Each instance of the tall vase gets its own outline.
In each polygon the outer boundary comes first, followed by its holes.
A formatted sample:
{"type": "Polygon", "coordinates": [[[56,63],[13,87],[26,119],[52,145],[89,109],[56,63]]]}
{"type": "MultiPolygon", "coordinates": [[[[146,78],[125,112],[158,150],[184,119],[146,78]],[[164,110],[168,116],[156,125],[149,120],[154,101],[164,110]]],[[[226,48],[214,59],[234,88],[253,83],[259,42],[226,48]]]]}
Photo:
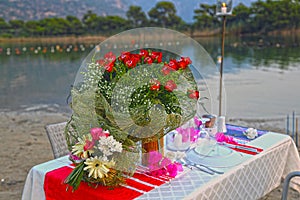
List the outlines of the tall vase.
{"type": "Polygon", "coordinates": [[[147,166],[149,166],[149,162],[150,156],[149,152],[153,151],[157,151],[164,155],[164,137],[160,137],[162,138],[155,140],[148,142],[150,141],[142,141],[143,156],[142,157],[142,165],[147,166]]]}

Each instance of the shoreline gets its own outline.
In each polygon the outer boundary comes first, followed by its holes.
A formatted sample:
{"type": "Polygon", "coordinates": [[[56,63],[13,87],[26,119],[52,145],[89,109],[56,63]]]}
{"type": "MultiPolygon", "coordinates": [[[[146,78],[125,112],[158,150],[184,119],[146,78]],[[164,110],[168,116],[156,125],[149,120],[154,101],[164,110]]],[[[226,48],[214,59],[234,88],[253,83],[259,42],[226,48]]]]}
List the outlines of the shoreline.
{"type": "MultiPolygon", "coordinates": [[[[100,35],[87,35],[77,36],[73,35],[67,36],[49,36],[27,37],[14,37],[10,38],[0,37],[0,43],[54,43],[56,42],[65,44],[70,43],[85,43],[89,44],[90,43],[101,42],[110,37],[117,34],[113,34],[108,36],[100,35]]],[[[233,33],[225,32],[230,37],[259,36],[285,36],[300,37],[300,29],[293,30],[287,29],[277,30],[271,31],[265,34],[251,33],[253,34],[246,34],[231,32],[233,33]]],[[[192,38],[203,38],[220,37],[222,29],[218,28],[213,30],[197,31],[192,32],[188,31],[178,31],[192,38]]],[[[126,31],[128,30],[123,30],[126,31]]]]}

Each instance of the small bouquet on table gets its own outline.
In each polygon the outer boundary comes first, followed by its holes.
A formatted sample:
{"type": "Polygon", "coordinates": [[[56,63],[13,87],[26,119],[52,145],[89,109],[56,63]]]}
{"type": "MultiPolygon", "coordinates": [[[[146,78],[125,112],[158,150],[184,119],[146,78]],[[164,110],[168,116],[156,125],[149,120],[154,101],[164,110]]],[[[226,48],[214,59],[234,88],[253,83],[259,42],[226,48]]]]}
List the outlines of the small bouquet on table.
{"type": "Polygon", "coordinates": [[[103,50],[98,46],[89,55],[81,67],[75,81],[75,85],[72,90],[72,102],[71,106],[73,113],[66,127],[66,138],[71,152],[70,157],[76,167],[66,179],[65,183],[69,184],[75,190],[79,187],[81,180],[95,186],[99,185],[116,187],[125,183],[125,177],[132,175],[142,167],[146,173],[153,175],[163,175],[174,177],[181,168],[179,164],[164,156],[163,150],[164,146],[163,136],[172,130],[177,128],[195,116],[197,102],[199,98],[199,91],[189,66],[193,63],[189,57],[182,57],[167,51],[148,48],[127,52],[115,53],[103,50]]]}

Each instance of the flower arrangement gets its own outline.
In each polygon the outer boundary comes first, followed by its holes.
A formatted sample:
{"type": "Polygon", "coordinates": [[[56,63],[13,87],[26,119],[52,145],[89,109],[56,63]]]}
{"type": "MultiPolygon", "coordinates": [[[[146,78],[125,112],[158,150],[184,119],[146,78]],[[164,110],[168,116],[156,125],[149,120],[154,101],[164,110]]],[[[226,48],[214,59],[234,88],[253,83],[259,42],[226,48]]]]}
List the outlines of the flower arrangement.
{"type": "Polygon", "coordinates": [[[75,163],[75,168],[67,178],[65,182],[73,187],[73,189],[77,189],[81,181],[115,187],[124,183],[124,174],[128,175],[133,174],[140,163],[140,152],[148,153],[149,170],[156,171],[152,173],[166,173],[171,176],[176,175],[177,165],[168,160],[160,159],[159,169],[153,170],[153,164],[159,157],[156,151],[145,151],[138,142],[147,143],[156,141],[172,130],[176,128],[195,116],[195,107],[200,95],[189,66],[193,62],[187,57],[180,57],[169,52],[164,55],[163,52],[152,49],[143,49],[135,52],[122,52],[118,57],[112,52],[103,53],[96,50],[87,64],[86,70],[82,71],[83,81],[72,89],[72,106],[73,113],[69,122],[66,127],[66,136],[71,154],[70,158],[75,163]]]}
{"type": "Polygon", "coordinates": [[[80,183],[81,179],[91,183],[101,183],[102,185],[113,186],[118,182],[118,184],[123,182],[122,175],[117,171],[112,169],[117,165],[113,157],[117,157],[116,154],[120,154],[123,149],[121,143],[117,141],[110,135],[108,131],[105,131],[101,128],[91,128],[90,133],[83,136],[82,138],[78,138],[79,141],[72,147],[72,151],[70,157],[72,161],[76,164],[75,170],[68,176],[65,182],[72,185],[74,190],[77,189],[80,183]]]}

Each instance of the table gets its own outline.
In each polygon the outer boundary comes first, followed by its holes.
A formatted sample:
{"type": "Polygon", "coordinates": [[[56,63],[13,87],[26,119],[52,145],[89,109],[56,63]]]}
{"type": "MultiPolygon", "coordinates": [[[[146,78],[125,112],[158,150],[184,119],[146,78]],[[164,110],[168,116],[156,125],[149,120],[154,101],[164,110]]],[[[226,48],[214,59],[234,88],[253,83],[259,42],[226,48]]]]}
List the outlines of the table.
{"type": "MultiPolygon", "coordinates": [[[[184,174],[138,197],[137,199],[144,200],[149,199],[153,200],[160,199],[200,199],[221,200],[225,199],[242,200],[248,199],[250,200],[257,199],[265,195],[280,185],[281,179],[285,177],[289,172],[296,171],[300,171],[300,161],[297,149],[292,139],[287,135],[270,132],[256,139],[249,142],[248,144],[256,147],[263,148],[263,152],[254,156],[252,155],[243,154],[242,161],[239,165],[231,167],[224,168],[225,173],[221,175],[210,175],[197,170],[190,170],[184,174]]],[[[69,165],[71,163],[66,156],[33,167],[28,174],[24,187],[22,198],[23,200],[36,199],[40,200],[45,199],[44,188],[44,178],[46,173],[57,168],[69,165]]],[[[292,179],[291,186],[300,192],[300,179],[296,177],[292,179]]]]}

